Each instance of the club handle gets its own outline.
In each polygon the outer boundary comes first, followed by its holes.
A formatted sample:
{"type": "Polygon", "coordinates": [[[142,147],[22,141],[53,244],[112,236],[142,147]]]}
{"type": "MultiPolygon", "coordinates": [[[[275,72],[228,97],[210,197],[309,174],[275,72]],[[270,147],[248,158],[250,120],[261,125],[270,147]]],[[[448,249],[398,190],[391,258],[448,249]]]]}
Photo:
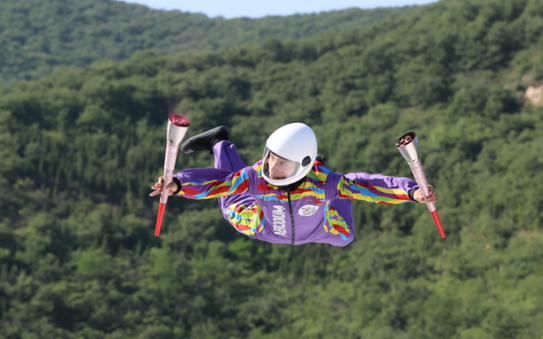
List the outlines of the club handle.
{"type": "Polygon", "coordinates": [[[164,169],[163,176],[163,183],[160,198],[159,211],[157,217],[157,222],[155,228],[155,236],[159,235],[166,205],[168,200],[169,192],[167,187],[173,180],[173,173],[175,166],[179,146],[175,145],[167,144],[166,148],[165,157],[164,169]]]}
{"type": "Polygon", "coordinates": [[[159,203],[159,208],[158,212],[156,225],[155,230],[155,236],[159,236],[162,223],[165,210],[167,204],[159,203]]]}
{"type": "Polygon", "coordinates": [[[164,168],[163,177],[163,184],[161,194],[160,202],[166,205],[168,198],[168,191],[166,188],[173,180],[173,175],[177,157],[179,147],[176,145],[169,145],[169,143],[166,147],[164,168]]]}
{"type": "Polygon", "coordinates": [[[434,210],[431,214],[433,218],[439,233],[442,238],[444,238],[446,237],[443,229],[442,226],[437,210],[434,210]]]}
{"type": "MultiPolygon", "coordinates": [[[[428,197],[429,192],[428,190],[428,186],[425,174],[420,160],[415,163],[409,163],[411,169],[416,181],[418,184],[420,189],[423,196],[428,197]]],[[[443,230],[441,222],[434,203],[426,203],[428,208],[431,213],[437,228],[442,238],[445,238],[445,234],[443,230]]]]}

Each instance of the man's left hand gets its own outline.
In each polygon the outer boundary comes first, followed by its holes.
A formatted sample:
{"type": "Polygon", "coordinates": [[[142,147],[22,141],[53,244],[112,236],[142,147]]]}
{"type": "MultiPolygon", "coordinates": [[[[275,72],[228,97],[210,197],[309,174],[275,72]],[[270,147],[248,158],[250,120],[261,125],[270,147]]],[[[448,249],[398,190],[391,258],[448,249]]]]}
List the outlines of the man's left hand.
{"type": "Polygon", "coordinates": [[[420,203],[434,203],[438,201],[437,197],[435,193],[432,185],[428,185],[428,197],[423,196],[423,195],[420,189],[416,190],[413,196],[416,201],[420,203]]]}

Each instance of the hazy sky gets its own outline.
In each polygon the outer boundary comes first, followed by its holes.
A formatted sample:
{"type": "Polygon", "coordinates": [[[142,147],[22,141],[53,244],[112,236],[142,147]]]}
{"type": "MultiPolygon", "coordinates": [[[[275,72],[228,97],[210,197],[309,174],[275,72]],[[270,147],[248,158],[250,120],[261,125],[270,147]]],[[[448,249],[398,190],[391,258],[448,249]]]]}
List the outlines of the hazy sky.
{"type": "Polygon", "coordinates": [[[186,1],[164,0],[126,0],[123,2],[142,4],[154,9],[159,9],[170,10],[177,9],[185,12],[202,13],[210,17],[222,16],[228,19],[238,17],[247,17],[254,18],[263,17],[267,15],[290,15],[298,13],[312,13],[324,11],[337,10],[356,7],[365,9],[379,7],[391,7],[411,5],[422,5],[438,1],[436,0],[338,0],[333,1],[317,0],[286,0],[264,1],[234,0],[230,1],[218,0],[198,0],[186,1]]]}

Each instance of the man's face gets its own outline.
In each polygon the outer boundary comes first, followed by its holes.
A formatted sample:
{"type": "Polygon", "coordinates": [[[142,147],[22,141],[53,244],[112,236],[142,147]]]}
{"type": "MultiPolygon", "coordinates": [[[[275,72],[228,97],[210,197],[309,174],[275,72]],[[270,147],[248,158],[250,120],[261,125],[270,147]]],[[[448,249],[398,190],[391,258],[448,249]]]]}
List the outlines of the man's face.
{"type": "Polygon", "coordinates": [[[268,170],[270,178],[276,180],[286,179],[292,175],[296,167],[296,162],[282,158],[270,152],[270,153],[267,159],[268,166],[268,170]]]}

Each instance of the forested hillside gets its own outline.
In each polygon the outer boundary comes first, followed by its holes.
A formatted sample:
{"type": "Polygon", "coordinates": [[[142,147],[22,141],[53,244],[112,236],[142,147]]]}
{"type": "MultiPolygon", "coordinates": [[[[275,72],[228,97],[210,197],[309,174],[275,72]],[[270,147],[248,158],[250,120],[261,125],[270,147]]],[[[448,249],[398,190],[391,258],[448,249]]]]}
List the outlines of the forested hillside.
{"type": "Polygon", "coordinates": [[[69,66],[80,67],[101,59],[124,60],[139,50],[150,49],[159,55],[174,54],[190,51],[208,51],[262,40],[273,37],[282,40],[309,37],[322,32],[354,26],[359,27],[380,21],[389,16],[411,10],[411,8],[383,8],[372,10],[362,10],[355,8],[309,15],[273,16],[257,19],[241,18],[237,19],[209,18],[204,15],[175,11],[152,10],[144,6],[109,0],[1,0],[0,5],[0,83],[36,79],[49,73],[56,68],[69,66]]]}
{"type": "MultiPolygon", "coordinates": [[[[543,83],[543,0],[449,0],[423,7],[423,11],[370,25],[286,43],[276,40],[206,53],[160,56],[141,51],[124,62],[102,61],[81,69],[62,70],[36,81],[0,86],[0,338],[244,338],[473,339],[542,338],[543,315],[543,107],[531,107],[522,96],[527,86],[543,83]],[[273,245],[245,238],[224,221],[215,201],[169,200],[161,237],[153,237],[158,200],[149,197],[150,187],[162,172],[168,102],[192,120],[188,137],[220,124],[230,126],[232,140],[248,164],[258,161],[268,134],[287,122],[301,121],[313,126],[319,139],[319,150],[332,170],[343,173],[361,171],[411,177],[410,169],[393,145],[399,136],[411,130],[418,132],[427,177],[439,195],[438,209],[447,237],[442,241],[424,204],[385,206],[354,201],[357,239],[344,249],[315,243],[298,246],[273,245]]],[[[209,153],[179,155],[178,169],[213,165],[209,153]]]]}

